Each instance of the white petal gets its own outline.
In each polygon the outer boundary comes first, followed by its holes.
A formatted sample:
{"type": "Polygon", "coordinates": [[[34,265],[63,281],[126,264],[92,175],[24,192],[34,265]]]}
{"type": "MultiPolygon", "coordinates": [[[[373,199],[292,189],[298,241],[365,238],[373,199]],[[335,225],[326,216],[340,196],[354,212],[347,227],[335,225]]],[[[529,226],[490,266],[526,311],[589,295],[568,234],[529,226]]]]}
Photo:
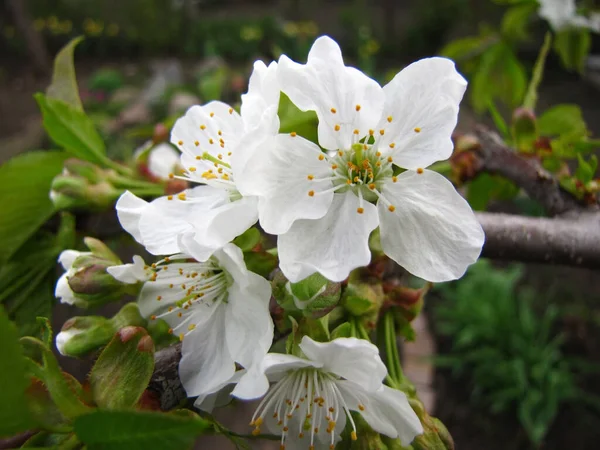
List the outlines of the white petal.
{"type": "Polygon", "coordinates": [[[324,370],[338,375],[362,386],[366,391],[375,391],[382,386],[382,381],[387,374],[387,370],[380,357],[378,348],[365,340],[354,338],[339,338],[332,341],[323,343],[314,341],[309,336],[304,336],[299,347],[308,358],[321,363],[324,370]]]}
{"type": "Polygon", "coordinates": [[[366,421],[375,431],[386,435],[392,438],[399,438],[403,446],[409,445],[415,437],[423,433],[423,428],[416,414],[412,409],[405,394],[400,391],[384,386],[374,392],[366,392],[361,385],[345,380],[340,380],[336,384],[344,396],[344,400],[350,409],[359,412],[366,421]]]}
{"type": "Polygon", "coordinates": [[[318,219],[325,215],[331,204],[334,192],[320,193],[332,187],[331,180],[318,181],[332,176],[332,168],[317,145],[299,136],[294,137],[281,134],[263,143],[258,154],[248,161],[242,175],[236,179],[240,191],[246,195],[255,195],[259,196],[258,212],[261,225],[266,232],[272,234],[286,233],[297,219],[318,219]],[[313,196],[308,195],[312,190],[313,196]],[[314,177],[311,181],[308,176],[314,177]]]}
{"type": "Polygon", "coordinates": [[[149,277],[145,270],[145,263],[142,257],[138,255],[133,255],[133,264],[126,264],[109,267],[105,270],[117,280],[129,284],[134,284],[142,281],[146,281],[149,277]]]}
{"type": "Polygon", "coordinates": [[[142,212],[146,209],[148,202],[136,196],[127,190],[118,200],[115,206],[120,223],[124,230],[128,232],[137,242],[143,244],[141,234],[139,228],[139,224],[142,212]]]}
{"type": "Polygon", "coordinates": [[[421,174],[411,171],[407,171],[398,176],[396,184],[390,181],[383,186],[383,196],[396,207],[395,212],[389,212],[387,204],[380,199],[378,203],[382,246],[386,254],[400,265],[413,274],[428,281],[441,282],[460,278],[468,266],[477,260],[484,242],[484,233],[467,202],[458,193],[447,179],[435,172],[426,170],[421,174]]]}
{"type": "MultiPolygon", "coordinates": [[[[235,371],[235,363],[228,350],[225,333],[227,325],[225,318],[226,305],[219,305],[214,308],[206,308],[202,323],[198,323],[195,329],[183,339],[182,358],[179,365],[179,375],[185,390],[190,397],[215,392],[219,386],[232,377],[235,371]],[[215,310],[211,315],[209,310],[215,310]]],[[[197,314],[193,318],[204,315],[197,314]]]]}
{"type": "Polygon", "coordinates": [[[205,261],[217,250],[221,248],[254,225],[257,220],[257,197],[244,197],[234,201],[226,201],[221,204],[216,205],[211,209],[203,212],[193,223],[193,235],[188,233],[183,236],[180,242],[183,251],[190,254],[199,261],[205,261]]]}
{"type": "Polygon", "coordinates": [[[59,278],[56,284],[55,291],[55,297],[60,299],[61,303],[71,304],[75,304],[75,295],[69,285],[67,277],[70,275],[66,273],[59,278]]]}
{"type": "Polygon", "coordinates": [[[59,256],[58,261],[67,272],[72,266],[74,262],[79,256],[86,255],[91,255],[91,252],[81,252],[74,250],[64,250],[59,256]]]}
{"type": "Polygon", "coordinates": [[[291,282],[296,282],[316,272],[320,273],[331,281],[341,281],[348,277],[351,270],[368,265],[371,257],[368,241],[369,235],[378,225],[377,213],[374,205],[363,201],[360,205],[359,198],[352,192],[348,191],[342,194],[335,194],[330,208],[324,217],[316,220],[297,220],[288,232],[278,237],[278,248],[281,270],[291,282]],[[364,211],[361,215],[356,211],[361,206],[364,211]]]}
{"type": "Polygon", "coordinates": [[[191,166],[199,169],[194,172],[190,172],[190,177],[196,178],[202,183],[201,174],[206,170],[215,168],[211,162],[194,159],[206,152],[216,158],[220,153],[222,161],[229,163],[229,157],[227,153],[235,148],[243,132],[243,125],[240,115],[227,104],[217,101],[213,101],[201,106],[192,106],[185,115],[176,121],[171,134],[171,143],[183,152],[181,163],[186,170],[191,166]]]}
{"type": "Polygon", "coordinates": [[[241,96],[242,101],[241,108],[241,114],[246,130],[259,126],[264,112],[268,110],[272,111],[272,107],[275,107],[275,114],[271,114],[271,120],[277,119],[276,110],[279,104],[280,91],[277,79],[277,62],[272,62],[268,67],[261,61],[254,62],[254,69],[250,77],[248,92],[241,96]]]}
{"type": "Polygon", "coordinates": [[[256,274],[248,273],[249,282],[245,288],[234,282],[228,291],[228,298],[226,319],[227,323],[226,334],[229,351],[235,361],[244,367],[248,368],[259,363],[267,353],[272,343],[273,337],[273,324],[268,307],[271,295],[271,287],[268,281],[256,274]]]}
{"type": "Polygon", "coordinates": [[[173,254],[181,251],[178,240],[180,235],[194,230],[194,224],[200,224],[204,226],[205,217],[216,207],[228,203],[228,195],[227,191],[209,186],[201,186],[184,191],[186,195],[186,200],[181,200],[176,196],[172,196],[172,201],[166,196],[154,200],[143,210],[139,223],[141,242],[149,252],[156,255],[173,254]]]}
{"type": "Polygon", "coordinates": [[[456,71],[453,61],[443,58],[428,58],[413,63],[396,75],[383,89],[385,93],[385,109],[378,129],[385,129],[385,134],[377,140],[382,153],[393,153],[394,163],[403,168],[414,169],[427,167],[434,162],[449,158],[453,149],[451,135],[457,123],[459,105],[467,86],[467,81],[456,71]],[[392,142],[394,146],[393,151],[389,146],[392,142]]]}
{"type": "Polygon", "coordinates": [[[349,149],[352,143],[354,129],[358,129],[361,137],[367,135],[369,130],[377,125],[384,105],[384,94],[378,83],[355,68],[345,67],[340,48],[331,38],[324,36],[316,40],[309,53],[306,65],[297,64],[284,55],[280,58],[278,70],[278,79],[282,90],[300,110],[315,110],[319,119],[318,133],[320,146],[330,150],[349,149]]]}
{"type": "Polygon", "coordinates": [[[173,147],[166,143],[161,143],[151,150],[148,157],[148,169],[151,174],[161,179],[168,179],[170,173],[174,173],[174,169],[179,163],[180,157],[180,153],[176,151],[173,147]]]}

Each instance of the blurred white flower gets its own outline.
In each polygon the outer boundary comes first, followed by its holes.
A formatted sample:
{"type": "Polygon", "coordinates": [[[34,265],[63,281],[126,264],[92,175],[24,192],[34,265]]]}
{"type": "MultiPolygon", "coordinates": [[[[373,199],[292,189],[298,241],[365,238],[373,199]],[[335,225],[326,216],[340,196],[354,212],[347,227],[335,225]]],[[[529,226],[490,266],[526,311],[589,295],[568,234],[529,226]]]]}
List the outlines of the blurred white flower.
{"type": "Polygon", "coordinates": [[[551,27],[556,31],[560,31],[566,28],[572,27],[589,29],[595,32],[600,32],[600,14],[596,13],[592,13],[587,17],[579,13],[577,9],[577,5],[575,0],[538,0],[540,7],[538,13],[544,20],[548,21],[551,27]]]}

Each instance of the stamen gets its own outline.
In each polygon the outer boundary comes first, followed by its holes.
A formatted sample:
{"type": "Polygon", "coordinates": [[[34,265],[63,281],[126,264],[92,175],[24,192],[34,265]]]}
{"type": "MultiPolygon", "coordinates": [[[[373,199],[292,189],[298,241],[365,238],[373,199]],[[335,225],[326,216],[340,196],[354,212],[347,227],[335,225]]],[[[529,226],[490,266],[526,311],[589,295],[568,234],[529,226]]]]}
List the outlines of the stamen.
{"type": "Polygon", "coordinates": [[[417,168],[416,172],[419,174],[422,174],[424,171],[424,169],[422,168],[417,168]]]}
{"type": "Polygon", "coordinates": [[[421,128],[420,127],[416,127],[415,129],[414,127],[414,132],[419,133],[421,132],[421,128]]]}
{"type": "Polygon", "coordinates": [[[332,114],[334,114],[338,111],[334,108],[331,108],[330,110],[332,114]]]}
{"type": "Polygon", "coordinates": [[[359,105],[358,103],[355,107],[355,109],[357,112],[360,111],[361,107],[360,103],[359,105]]]}

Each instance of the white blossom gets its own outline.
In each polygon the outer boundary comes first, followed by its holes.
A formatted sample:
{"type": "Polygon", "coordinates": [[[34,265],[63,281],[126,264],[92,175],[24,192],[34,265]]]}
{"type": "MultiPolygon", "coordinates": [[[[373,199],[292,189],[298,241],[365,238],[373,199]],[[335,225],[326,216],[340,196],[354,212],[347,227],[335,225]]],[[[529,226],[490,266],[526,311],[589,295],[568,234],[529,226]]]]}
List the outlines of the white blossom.
{"type": "Polygon", "coordinates": [[[577,9],[577,5],[575,0],[538,0],[540,6],[538,13],[543,19],[547,21],[554,30],[559,31],[570,27],[581,28],[586,28],[596,32],[600,32],[600,14],[596,13],[592,13],[587,17],[579,13],[577,9]]]}

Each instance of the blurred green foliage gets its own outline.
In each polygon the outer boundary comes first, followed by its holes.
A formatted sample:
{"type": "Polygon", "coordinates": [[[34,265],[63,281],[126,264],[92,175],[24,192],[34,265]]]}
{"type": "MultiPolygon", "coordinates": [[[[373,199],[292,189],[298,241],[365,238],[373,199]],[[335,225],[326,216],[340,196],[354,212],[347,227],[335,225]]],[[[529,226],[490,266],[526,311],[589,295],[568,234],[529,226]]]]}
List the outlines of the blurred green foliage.
{"type": "Polygon", "coordinates": [[[536,445],[540,444],[554,420],[561,406],[579,396],[572,366],[561,350],[562,338],[554,334],[558,310],[551,305],[543,311],[537,311],[533,305],[534,292],[518,286],[523,271],[520,266],[512,266],[504,270],[495,269],[488,260],[481,260],[470,268],[466,276],[460,281],[439,285],[435,288],[445,299],[435,306],[434,315],[439,332],[453,341],[449,354],[438,357],[437,364],[451,369],[453,374],[469,381],[473,388],[472,395],[474,400],[492,413],[515,412],[530,441],[536,445]]]}

